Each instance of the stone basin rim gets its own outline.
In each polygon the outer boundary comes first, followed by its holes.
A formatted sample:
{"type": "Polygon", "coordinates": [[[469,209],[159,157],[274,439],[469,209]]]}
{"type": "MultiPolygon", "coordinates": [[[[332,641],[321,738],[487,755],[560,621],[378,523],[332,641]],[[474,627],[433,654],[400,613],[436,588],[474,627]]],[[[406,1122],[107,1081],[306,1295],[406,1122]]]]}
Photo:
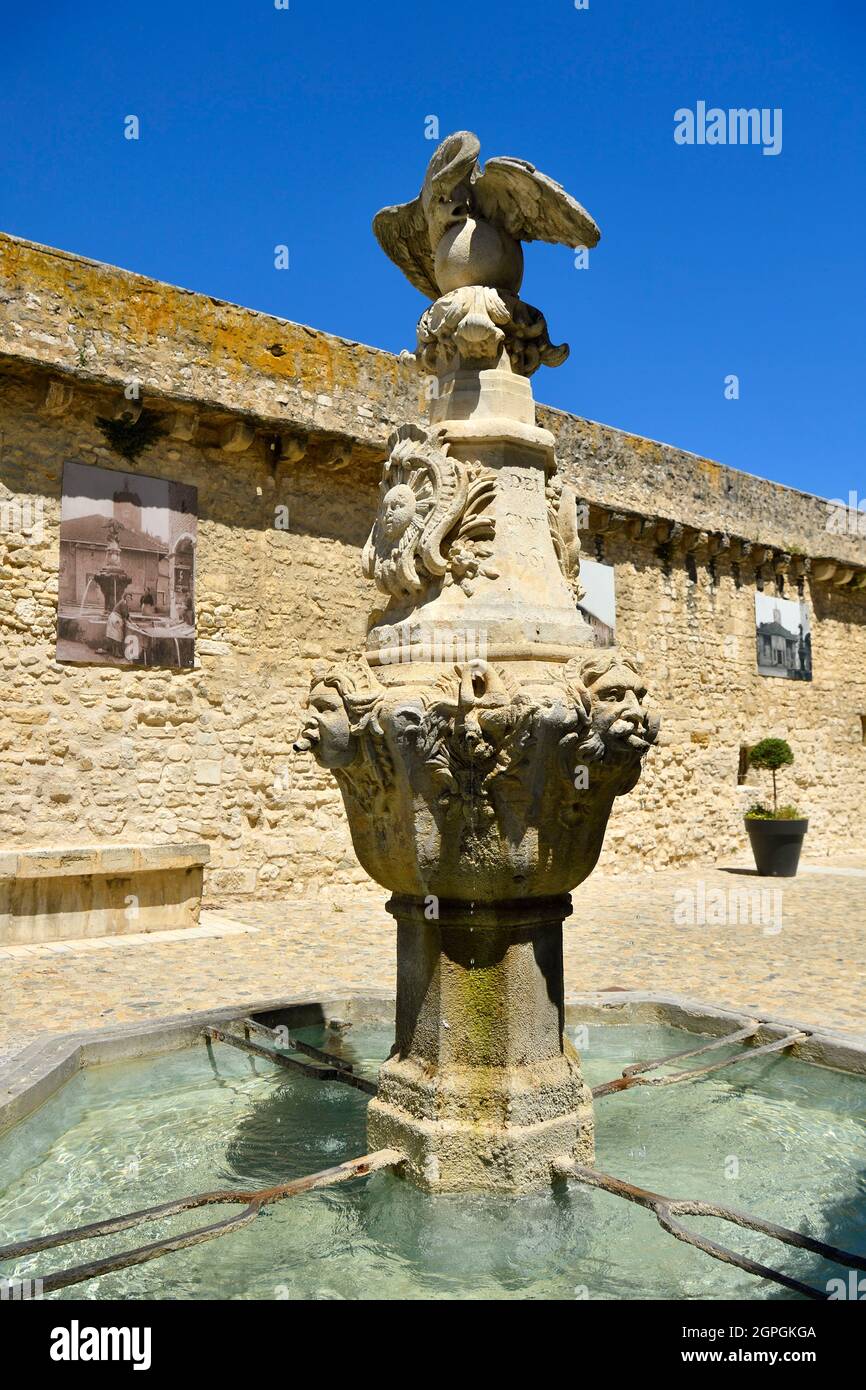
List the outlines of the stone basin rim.
{"type": "MultiPolygon", "coordinates": [[[[85,1067],[146,1058],[181,1049],[200,1041],[205,1024],[223,1025],[249,1017],[283,1023],[296,1029],[325,1024],[392,1024],[395,1000],[392,990],[323,990],[317,999],[309,996],[279,996],[241,1002],[138,1022],[95,1029],[44,1034],[0,1064],[0,1136],[40,1108],[77,1072],[85,1067]]],[[[572,994],[566,1001],[566,1024],[605,1023],[616,1025],[661,1024],[702,1035],[723,1036],[754,1020],[762,1026],[752,1043],[770,1042],[795,1030],[811,1035],[790,1050],[796,1061],[866,1079],[866,1034],[854,1034],[770,1015],[761,1010],[735,1010],[676,994],[642,990],[600,991],[572,994]]]]}

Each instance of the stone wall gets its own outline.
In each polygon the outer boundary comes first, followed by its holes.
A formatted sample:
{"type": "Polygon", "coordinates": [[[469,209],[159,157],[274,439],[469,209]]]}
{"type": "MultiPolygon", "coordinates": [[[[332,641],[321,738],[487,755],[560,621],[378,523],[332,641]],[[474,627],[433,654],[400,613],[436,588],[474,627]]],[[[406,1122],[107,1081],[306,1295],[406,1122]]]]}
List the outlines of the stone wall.
{"type": "Polygon", "coordinates": [[[363,487],[351,471],[324,476],[311,464],[299,463],[281,486],[273,487],[265,464],[170,440],[147,451],[132,467],[111,454],[93,421],[100,404],[78,398],[61,420],[49,420],[28,405],[27,388],[7,382],[3,394],[0,481],[12,494],[43,499],[43,539],[31,542],[10,533],[0,535],[0,626],[3,630],[0,685],[0,842],[3,846],[199,838],[212,844],[208,894],[309,890],[311,880],[363,881],[364,876],[351,855],[339,794],[308,758],[295,758],[290,749],[313,661],[347,651],[363,639],[367,588],[357,564],[373,499],[372,479],[363,487]],[[201,668],[189,672],[66,665],[53,660],[62,468],[66,458],[132,473],[182,479],[198,487],[197,650],[201,668]],[[274,506],[289,505],[291,530],[274,529],[274,506]]]}
{"type": "MultiPolygon", "coordinates": [[[[339,792],[309,757],[291,753],[313,662],[346,654],[361,643],[373,592],[358,570],[388,432],[402,418],[420,418],[425,389],[413,366],[387,354],[43,248],[0,236],[0,501],[41,504],[32,535],[0,528],[0,850],[43,845],[203,840],[212,848],[206,896],[331,893],[366,881],[353,856],[339,792]],[[199,490],[197,669],[188,672],[61,665],[54,660],[61,478],[65,459],[193,483],[199,490]],[[156,413],[166,434],[130,465],[110,449],[96,419],[121,409],[129,381],[138,381],[144,406],[156,413]],[[289,530],[273,526],[278,506],[289,507],[289,530]]],[[[747,855],[741,812],[752,791],[736,786],[740,747],[768,733],[789,737],[797,757],[785,789],[811,817],[810,855],[840,854],[861,844],[866,797],[866,589],[859,588],[864,540],[828,532],[822,500],[560,412],[541,409],[538,418],[558,436],[562,468],[591,506],[584,549],[616,565],[618,641],[641,656],[664,717],[664,733],[637,791],[615,807],[602,864],[621,870],[747,855]],[[790,595],[802,583],[812,610],[814,679],[811,684],[759,678],[754,666],[754,586],[775,587],[778,575],[790,595]]]]}
{"type": "Polygon", "coordinates": [[[663,735],[634,794],[616,803],[601,864],[624,869],[636,856],[649,865],[677,865],[700,859],[724,865],[749,854],[741,814],[756,798],[769,799],[769,774],[749,773],[747,786],[737,787],[739,749],[769,734],[789,739],[796,763],[778,775],[782,800],[795,803],[811,820],[806,852],[812,856],[844,856],[862,847],[866,792],[866,752],[860,716],[866,713],[866,614],[863,594],[808,582],[804,586],[812,617],[813,681],[803,682],[758,676],[755,660],[754,575],[735,577],[732,562],[717,560],[713,569],[698,562],[692,579],[685,564],[661,564],[653,548],[620,534],[604,543],[604,560],[616,565],[618,644],[639,654],[663,715],[663,735]]]}

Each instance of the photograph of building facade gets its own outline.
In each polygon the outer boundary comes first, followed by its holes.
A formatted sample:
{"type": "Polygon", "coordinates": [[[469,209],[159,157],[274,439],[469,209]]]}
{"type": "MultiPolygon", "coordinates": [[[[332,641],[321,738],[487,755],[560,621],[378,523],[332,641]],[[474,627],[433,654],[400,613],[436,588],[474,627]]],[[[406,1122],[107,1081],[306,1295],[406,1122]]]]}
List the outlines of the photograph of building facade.
{"type": "Polygon", "coordinates": [[[578,609],[592,629],[595,645],[599,647],[613,647],[616,641],[615,569],[588,558],[582,558],[580,572],[583,595],[578,602],[578,609]]]}
{"type": "Polygon", "coordinates": [[[755,595],[757,663],[760,675],[807,681],[812,679],[811,638],[808,609],[804,601],[787,599],[757,591],[755,595]]]}

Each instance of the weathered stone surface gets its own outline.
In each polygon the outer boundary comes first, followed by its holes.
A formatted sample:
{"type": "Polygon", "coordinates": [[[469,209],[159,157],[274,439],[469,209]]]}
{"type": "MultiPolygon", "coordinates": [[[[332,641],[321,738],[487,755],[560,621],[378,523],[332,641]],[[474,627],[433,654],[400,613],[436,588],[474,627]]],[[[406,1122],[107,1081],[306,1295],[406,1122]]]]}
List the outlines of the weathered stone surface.
{"type": "MultiPolygon", "coordinates": [[[[412,362],[70,255],[0,235],[0,502],[16,506],[19,525],[0,524],[0,847],[148,840],[162,835],[203,838],[213,849],[205,884],[220,892],[222,870],[259,899],[305,893],[349,896],[365,875],[355,860],[338,790],[326,773],[290,752],[315,660],[335,661],[363,645],[372,588],[359,569],[389,436],[400,421],[423,418],[425,381],[412,362]],[[167,436],[141,455],[136,471],[195,484],[199,488],[198,668],[184,673],[61,666],[53,662],[62,463],[66,457],[130,472],[94,425],[133,376],[165,420],[197,409],[200,422],[189,438],[167,436]],[[244,454],[228,455],[219,448],[219,431],[238,413],[256,421],[260,434],[244,454]],[[42,409],[52,372],[70,387],[56,416],[42,409]],[[195,783],[192,767],[199,759],[221,764],[220,784],[195,783]],[[333,439],[354,444],[351,465],[333,472],[333,439]],[[277,430],[284,445],[276,467],[264,441],[277,430]],[[288,507],[289,530],[274,526],[278,506],[288,507]],[[167,752],[176,743],[183,753],[176,765],[167,752]],[[172,765],[186,776],[174,787],[172,765]]],[[[739,747],[769,733],[788,737],[796,754],[790,794],[810,816],[809,853],[822,856],[861,842],[866,803],[861,715],[866,715],[866,590],[833,585],[836,563],[801,575],[813,620],[816,680],[811,684],[758,677],[754,657],[754,562],[737,548],[697,548],[694,580],[680,548],[664,563],[657,516],[707,534],[744,536],[793,555],[863,564],[864,538],[828,531],[825,502],[661,444],[539,406],[537,422],[555,438],[562,476],[593,508],[582,546],[616,567],[618,641],[643,659],[644,675],[666,717],[659,745],[635,793],[615,803],[600,864],[618,872],[732,859],[745,845],[741,810],[758,792],[754,775],[737,786],[739,747]],[[619,509],[643,520],[636,536],[610,517],[619,509]]]]}
{"type": "MultiPolygon", "coordinates": [[[[133,378],[141,383],[142,396],[164,404],[172,422],[179,402],[187,410],[194,404],[222,426],[236,413],[255,420],[263,431],[286,428],[285,460],[303,430],[355,441],[355,462],[385,457],[388,436],[401,421],[423,419],[427,400],[424,378],[411,357],[402,358],[272,316],[161,283],[130,272],[0,233],[0,361],[9,369],[39,371],[41,384],[30,400],[41,407],[50,381],[43,374],[54,369],[67,383],[122,391],[133,378]]],[[[684,450],[539,404],[537,422],[554,436],[561,470],[583,498],[651,517],[659,516],[710,531],[751,538],[796,554],[866,565],[863,536],[827,529],[828,506],[821,498],[738,471],[684,450]]],[[[374,484],[375,472],[361,478],[364,488],[374,484]]]]}
{"type": "Polygon", "coordinates": [[[0,879],[27,879],[98,876],[119,872],[140,873],[204,866],[209,860],[209,847],[202,843],[177,841],[170,844],[139,845],[83,846],[72,848],[62,846],[28,849],[0,854],[0,879]]]}
{"type": "Polygon", "coordinates": [[[422,901],[394,897],[388,905],[398,924],[397,1020],[394,1054],[380,1072],[379,1092],[368,1108],[369,1143],[396,1147],[407,1154],[413,1182],[431,1192],[480,1188],[523,1192],[550,1182],[551,1154],[572,1155],[579,1163],[593,1161],[592,1097],[580,1073],[580,1058],[563,1038],[562,920],[571,910],[568,897],[486,905],[441,904],[439,919],[431,921],[422,901]]]}
{"type": "MultiPolygon", "coordinates": [[[[310,749],[340,784],[358,859],[376,881],[396,892],[389,905],[398,922],[397,1036],[368,1112],[369,1146],[394,1146],[407,1157],[406,1174],[427,1190],[527,1190],[550,1183],[563,1162],[592,1159],[592,1099],[563,1032],[562,920],[570,911],[569,891],[585,879],[597,862],[614,798],[632,790],[660,728],[635,665],[617,651],[598,652],[574,601],[580,590],[580,551],[574,498],[558,478],[551,437],[536,427],[528,384],[515,388],[514,377],[529,375],[524,346],[490,305],[484,287],[456,292],[460,302],[446,351],[441,334],[451,310],[428,325],[440,348],[432,366],[439,374],[430,430],[406,423],[390,439],[376,518],[363,553],[363,568],[389,600],[384,611],[372,614],[365,654],[312,679],[309,719],[297,748],[310,749]],[[481,636],[485,655],[454,662],[453,645],[470,634],[481,636]]],[[[463,141],[471,154],[478,142],[458,136],[444,142],[431,163],[430,175],[463,141]]],[[[474,274],[493,274],[487,242],[474,274]]],[[[436,272],[440,288],[448,288],[437,251],[436,272]]],[[[473,274],[470,245],[460,273],[473,274]]]]}
{"type": "Polygon", "coordinates": [[[330,769],[341,788],[359,861],[375,881],[399,894],[482,902],[567,893],[581,882],[596,865],[614,799],[635,788],[643,758],[658,736],[658,719],[651,711],[645,685],[632,664],[618,652],[575,648],[573,659],[558,668],[507,658],[497,667],[477,658],[461,664],[418,660],[395,667],[387,686],[361,661],[330,669],[315,679],[309,700],[310,712],[297,750],[312,749],[321,765],[330,769]]]}
{"type": "Polygon", "coordinates": [[[524,267],[522,242],[539,239],[572,247],[596,245],[600,234],[592,218],[561,186],[524,161],[510,158],[491,159],[483,170],[477,160],[480,146],[476,135],[461,131],[446,138],[432,155],[419,197],[406,204],[382,209],[372,224],[382,247],[413,284],[435,301],[423,315],[418,326],[418,362],[440,378],[458,363],[476,368],[496,367],[502,355],[514,372],[529,377],[540,365],[559,366],[568,355],[568,345],[552,345],[543,313],[519,299],[524,267]]]}
{"type": "Polygon", "coordinates": [[[600,233],[593,219],[561,186],[526,161],[503,156],[489,160],[483,170],[478,161],[480,145],[474,133],[463,131],[447,136],[432,154],[419,196],[408,203],[380,210],[373,221],[374,231],[383,249],[416,287],[433,299],[465,287],[484,286],[515,294],[520,290],[523,273],[522,241],[542,240],[572,247],[597,245],[600,233]]]}
{"type": "Polygon", "coordinates": [[[271,316],[168,285],[68,253],[0,234],[0,355],[21,365],[51,367],[76,381],[111,386],[122,393],[132,380],[139,382],[144,401],[165,401],[174,419],[177,404],[198,404],[222,413],[221,428],[234,413],[266,430],[283,426],[360,440],[379,451],[399,415],[422,413],[424,385],[415,368],[392,355],[271,316]]]}
{"type": "Polygon", "coordinates": [[[20,945],[113,935],[155,932],[195,926],[199,919],[204,865],[208,857],[207,846],[153,846],[153,852],[126,847],[39,851],[8,856],[17,862],[0,865],[0,945],[20,945]]]}

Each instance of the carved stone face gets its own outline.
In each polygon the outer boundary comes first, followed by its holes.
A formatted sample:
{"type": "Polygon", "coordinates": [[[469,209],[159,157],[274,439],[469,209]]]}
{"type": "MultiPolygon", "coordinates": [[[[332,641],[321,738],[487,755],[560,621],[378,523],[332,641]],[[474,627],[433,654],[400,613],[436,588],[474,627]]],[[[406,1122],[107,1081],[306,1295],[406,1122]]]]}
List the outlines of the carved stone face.
{"type": "Polygon", "coordinates": [[[642,678],[625,664],[615,663],[590,685],[594,703],[592,719],[593,731],[600,735],[607,749],[643,753],[655,739],[657,728],[648,711],[646,686],[642,678]]]}
{"type": "Polygon", "coordinates": [[[320,683],[311,690],[308,700],[308,715],[299,739],[294,745],[295,751],[312,751],[317,761],[323,766],[330,769],[349,766],[357,755],[357,740],[351,732],[349,720],[344,702],[339,692],[334,686],[320,683]]]}
{"type": "Polygon", "coordinates": [[[380,524],[384,536],[392,544],[399,540],[415,517],[417,505],[415,494],[409,485],[402,483],[391,487],[382,500],[380,524]]]}

